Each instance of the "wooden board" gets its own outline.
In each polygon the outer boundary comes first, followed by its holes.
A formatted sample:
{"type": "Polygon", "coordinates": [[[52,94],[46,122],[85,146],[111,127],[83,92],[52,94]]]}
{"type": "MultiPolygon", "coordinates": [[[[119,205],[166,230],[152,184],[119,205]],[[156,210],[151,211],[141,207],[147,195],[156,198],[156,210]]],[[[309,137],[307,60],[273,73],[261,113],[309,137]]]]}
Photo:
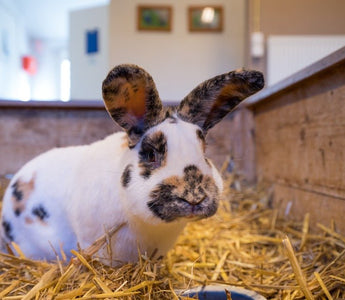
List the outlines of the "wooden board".
{"type": "Polygon", "coordinates": [[[332,197],[328,195],[316,193],[315,191],[294,187],[290,187],[286,185],[274,184],[274,201],[273,203],[274,207],[278,208],[281,217],[287,217],[291,219],[300,221],[304,219],[306,213],[310,213],[310,231],[319,231],[318,223],[330,228],[334,227],[334,231],[345,233],[345,227],[344,217],[345,213],[345,204],[343,199],[332,197]]]}
{"type": "Polygon", "coordinates": [[[232,113],[224,120],[211,129],[207,137],[207,150],[206,155],[212,158],[217,166],[220,167],[224,163],[225,159],[230,158],[231,162],[235,169],[233,170],[245,178],[246,181],[250,183],[254,183],[256,179],[255,168],[254,134],[254,122],[252,112],[243,106],[241,106],[232,113]]]}
{"type": "Polygon", "coordinates": [[[37,155],[52,148],[57,147],[86,144],[98,140],[119,129],[111,119],[105,110],[73,109],[66,108],[57,110],[55,109],[33,107],[31,108],[4,108],[0,109],[0,175],[12,174],[18,170],[23,164],[37,155]]]}
{"type": "Polygon", "coordinates": [[[295,215],[301,217],[308,211],[312,212],[315,222],[324,222],[329,223],[331,219],[338,219],[339,227],[345,233],[345,222],[342,217],[345,207],[345,47],[334,54],[307,68],[295,75],[263,92],[264,98],[252,101],[251,108],[254,115],[255,127],[256,171],[259,179],[270,183],[276,191],[274,199],[275,203],[293,201],[295,215]]]}
{"type": "Polygon", "coordinates": [[[339,197],[345,198],[345,108],[345,85],[333,90],[298,101],[294,101],[295,97],[294,93],[281,97],[279,101],[290,102],[280,108],[274,109],[266,109],[256,115],[257,177],[288,184],[308,187],[309,189],[339,197]]]}

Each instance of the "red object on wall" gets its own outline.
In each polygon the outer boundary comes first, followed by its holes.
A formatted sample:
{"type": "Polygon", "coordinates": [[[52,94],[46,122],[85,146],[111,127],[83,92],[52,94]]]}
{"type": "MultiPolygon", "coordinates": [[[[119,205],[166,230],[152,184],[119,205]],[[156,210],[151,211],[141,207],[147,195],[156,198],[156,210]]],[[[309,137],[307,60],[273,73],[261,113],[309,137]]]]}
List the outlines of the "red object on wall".
{"type": "Polygon", "coordinates": [[[35,58],[36,57],[30,56],[23,56],[22,59],[22,68],[31,75],[32,75],[36,74],[37,70],[37,62],[35,58]]]}

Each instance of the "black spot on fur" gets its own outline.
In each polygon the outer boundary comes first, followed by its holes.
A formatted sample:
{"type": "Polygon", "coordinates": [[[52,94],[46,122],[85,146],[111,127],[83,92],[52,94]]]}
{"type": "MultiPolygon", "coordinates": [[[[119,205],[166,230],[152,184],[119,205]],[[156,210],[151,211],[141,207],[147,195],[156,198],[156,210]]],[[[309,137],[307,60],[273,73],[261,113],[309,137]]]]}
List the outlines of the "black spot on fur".
{"type": "Polygon", "coordinates": [[[43,221],[44,220],[49,217],[49,215],[45,208],[41,205],[38,206],[32,209],[32,214],[36,216],[41,220],[43,221]]]}
{"type": "Polygon", "coordinates": [[[130,91],[128,87],[126,87],[123,91],[122,95],[125,101],[125,102],[129,102],[131,98],[130,97],[130,91]]]}
{"type": "Polygon", "coordinates": [[[131,180],[131,174],[133,165],[129,164],[130,165],[127,165],[122,174],[121,181],[122,181],[122,185],[123,187],[127,187],[129,183],[131,180]]]}
{"type": "Polygon", "coordinates": [[[134,85],[133,83],[132,89],[134,93],[137,93],[139,89],[138,85],[135,83],[134,85]]]}
{"type": "Polygon", "coordinates": [[[127,113],[127,109],[124,107],[120,107],[116,108],[109,110],[110,115],[112,116],[114,120],[116,120],[122,127],[125,124],[122,119],[124,118],[127,113]]]}
{"type": "Polygon", "coordinates": [[[17,217],[19,217],[21,213],[21,211],[18,207],[17,210],[16,208],[14,212],[17,217]]]}
{"type": "Polygon", "coordinates": [[[148,203],[148,207],[153,213],[155,215],[164,221],[169,222],[173,221],[176,217],[176,215],[179,211],[179,203],[178,198],[175,197],[172,192],[175,187],[171,185],[167,184],[160,184],[150,195],[153,200],[148,203]]]}
{"type": "Polygon", "coordinates": [[[4,231],[6,237],[11,241],[15,240],[14,239],[14,237],[12,231],[12,226],[10,222],[4,220],[2,223],[2,224],[4,231]]]}
{"type": "Polygon", "coordinates": [[[23,192],[18,189],[18,181],[16,181],[12,186],[13,189],[12,194],[17,201],[21,201],[23,198],[23,192]]]}
{"type": "MultiPolygon", "coordinates": [[[[199,115],[205,116],[204,117],[205,119],[208,112],[205,112],[202,103],[198,99],[194,99],[193,103],[192,101],[189,107],[189,111],[188,114],[192,116],[199,115]]],[[[192,119],[192,123],[194,123],[194,119],[192,119]]],[[[196,95],[195,97],[197,97],[196,95]]]]}
{"type": "Polygon", "coordinates": [[[167,141],[165,135],[160,131],[154,133],[150,135],[145,136],[142,142],[140,151],[139,152],[139,166],[141,170],[141,175],[146,179],[150,177],[153,171],[164,165],[166,161],[167,153],[167,141]]]}
{"type": "Polygon", "coordinates": [[[203,175],[195,165],[190,165],[184,168],[184,179],[188,184],[194,188],[196,185],[201,183],[203,179],[203,175]]]}
{"type": "MultiPolygon", "coordinates": [[[[109,94],[110,96],[117,95],[119,93],[120,89],[120,85],[114,85],[112,86],[104,86],[103,91],[103,95],[108,98],[107,99],[108,102],[112,102],[113,98],[111,97],[107,97],[109,94]]],[[[108,82],[107,84],[109,84],[108,82]]]]}

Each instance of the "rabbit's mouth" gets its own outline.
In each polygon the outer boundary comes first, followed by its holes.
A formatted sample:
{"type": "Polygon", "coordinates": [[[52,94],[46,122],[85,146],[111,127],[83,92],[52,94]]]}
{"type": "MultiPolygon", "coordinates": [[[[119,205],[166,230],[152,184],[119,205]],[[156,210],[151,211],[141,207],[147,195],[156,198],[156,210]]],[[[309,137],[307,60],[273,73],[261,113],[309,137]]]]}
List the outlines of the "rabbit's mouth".
{"type": "Polygon", "coordinates": [[[189,166],[184,169],[185,176],[183,177],[173,176],[166,179],[155,188],[150,194],[151,200],[147,205],[154,215],[166,222],[171,222],[179,218],[198,219],[210,217],[216,212],[218,205],[219,191],[214,181],[209,175],[203,175],[196,166],[189,166]]]}

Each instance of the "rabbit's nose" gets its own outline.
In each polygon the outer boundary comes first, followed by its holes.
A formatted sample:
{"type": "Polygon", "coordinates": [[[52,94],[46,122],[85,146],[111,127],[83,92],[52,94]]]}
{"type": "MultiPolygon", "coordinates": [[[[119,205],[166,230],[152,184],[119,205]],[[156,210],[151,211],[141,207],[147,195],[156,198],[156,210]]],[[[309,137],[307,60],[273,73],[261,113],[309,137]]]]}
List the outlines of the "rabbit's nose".
{"type": "Polygon", "coordinates": [[[207,196],[206,195],[202,197],[193,197],[179,198],[180,201],[185,202],[193,206],[195,206],[201,203],[207,199],[207,196]]]}
{"type": "Polygon", "coordinates": [[[205,196],[197,198],[193,198],[193,199],[190,203],[190,204],[195,205],[197,205],[201,203],[207,199],[207,198],[206,194],[205,196]]]}

